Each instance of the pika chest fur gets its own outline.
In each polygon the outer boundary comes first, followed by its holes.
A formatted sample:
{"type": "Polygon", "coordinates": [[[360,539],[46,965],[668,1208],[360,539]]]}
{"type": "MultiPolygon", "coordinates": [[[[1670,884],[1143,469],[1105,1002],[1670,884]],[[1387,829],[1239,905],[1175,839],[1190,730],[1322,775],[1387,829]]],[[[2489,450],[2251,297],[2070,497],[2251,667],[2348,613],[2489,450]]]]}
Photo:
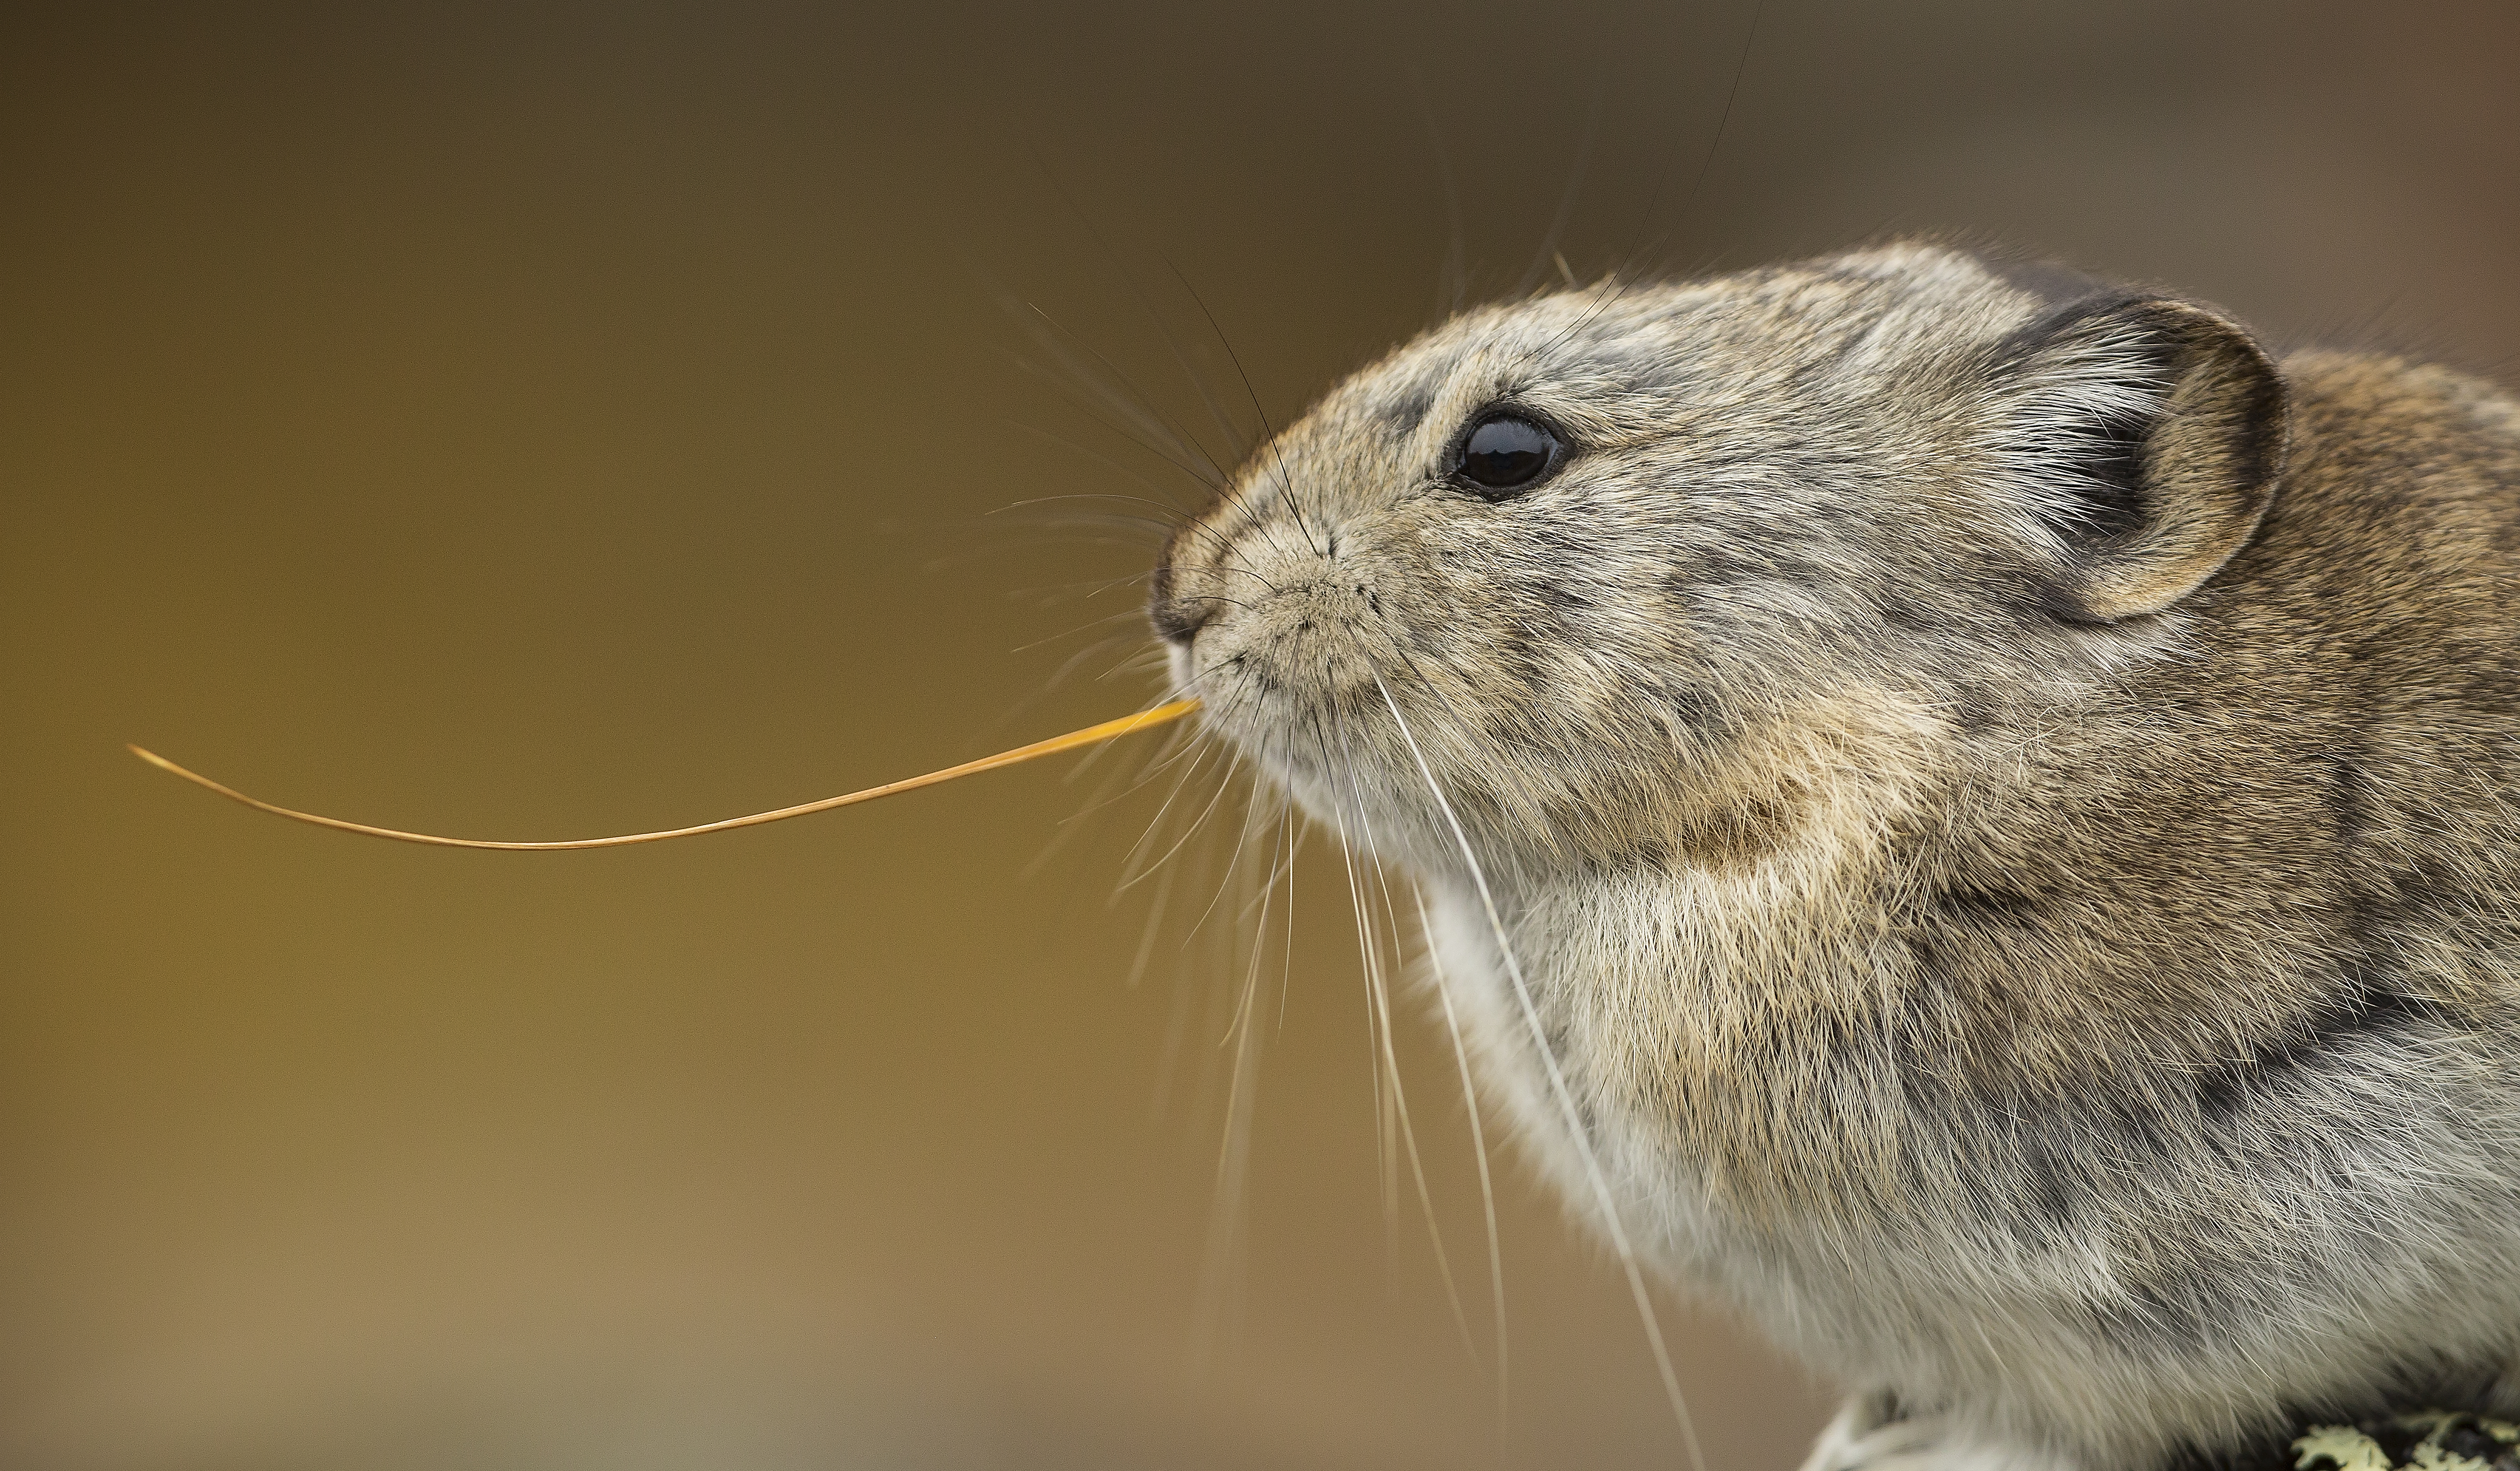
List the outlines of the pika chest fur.
{"type": "Polygon", "coordinates": [[[1152,613],[1208,722],[1314,812],[1419,876],[1435,902],[1429,938],[1476,1045],[1484,1086],[1579,1208],[1615,1217],[1649,1265],[1731,1303],[1781,1343],[1859,1388],[1812,1465],[2114,1470],[2230,1450],[2297,1414],[2366,1412],[2406,1396],[2513,1408],[2520,1321],[2520,408],[2477,381],[2399,360],[2309,353],[2278,363],[2209,308],[1906,243],[1694,284],[1597,287],[1468,312],[1356,375],[1269,445],[1165,555],[1152,613]]]}

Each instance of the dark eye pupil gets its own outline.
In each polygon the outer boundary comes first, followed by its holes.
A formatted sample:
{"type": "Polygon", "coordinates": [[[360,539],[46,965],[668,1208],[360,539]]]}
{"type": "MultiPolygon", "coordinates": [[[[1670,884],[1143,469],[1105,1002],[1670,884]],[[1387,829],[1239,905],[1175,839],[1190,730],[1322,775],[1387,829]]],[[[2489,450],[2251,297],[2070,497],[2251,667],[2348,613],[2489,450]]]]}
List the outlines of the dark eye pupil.
{"type": "Polygon", "coordinates": [[[1558,442],[1547,431],[1525,420],[1501,416],[1476,426],[1464,446],[1460,474],[1475,485],[1487,490],[1511,490],[1535,481],[1549,466],[1558,442]]]}

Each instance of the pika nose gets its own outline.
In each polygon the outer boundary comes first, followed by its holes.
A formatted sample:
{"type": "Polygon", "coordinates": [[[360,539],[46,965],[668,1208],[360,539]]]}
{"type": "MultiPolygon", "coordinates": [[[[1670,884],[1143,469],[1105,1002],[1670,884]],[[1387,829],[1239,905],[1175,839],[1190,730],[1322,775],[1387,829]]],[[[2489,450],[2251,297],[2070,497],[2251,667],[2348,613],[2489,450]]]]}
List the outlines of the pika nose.
{"type": "Polygon", "coordinates": [[[1187,645],[1200,628],[1215,617],[1219,605],[1212,599],[1185,599],[1174,596],[1174,565],[1167,547],[1167,554],[1158,564],[1151,583],[1148,613],[1150,621],[1159,635],[1170,642],[1187,645]]]}
{"type": "Polygon", "coordinates": [[[1211,599],[1178,599],[1170,596],[1168,587],[1159,584],[1156,594],[1150,601],[1149,618],[1157,632],[1169,642],[1187,645],[1199,629],[1215,617],[1218,605],[1211,599]]]}

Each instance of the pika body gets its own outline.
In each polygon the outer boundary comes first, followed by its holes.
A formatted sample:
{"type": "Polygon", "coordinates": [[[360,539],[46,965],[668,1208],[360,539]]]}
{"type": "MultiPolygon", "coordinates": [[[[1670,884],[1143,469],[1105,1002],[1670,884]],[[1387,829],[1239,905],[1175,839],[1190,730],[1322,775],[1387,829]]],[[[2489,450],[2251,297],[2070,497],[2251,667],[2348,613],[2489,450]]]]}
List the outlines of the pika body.
{"type": "Polygon", "coordinates": [[[1469,1034],[1480,1082],[1544,1175],[1640,1269],[1718,1300],[1853,1393],[1807,1471],[2125,1471],[2228,1455],[2303,1415],[2353,1415],[2409,1402],[2520,1410],[2520,403],[2472,377],[2403,359],[2312,350],[2278,358],[2209,305],[1915,240],[1677,285],[1611,281],[1466,311],[1354,375],[1267,443],[1162,553],[1149,607],[1178,689],[1214,732],[1323,823],[1413,874],[1429,898],[1428,947],[1469,1034]]]}

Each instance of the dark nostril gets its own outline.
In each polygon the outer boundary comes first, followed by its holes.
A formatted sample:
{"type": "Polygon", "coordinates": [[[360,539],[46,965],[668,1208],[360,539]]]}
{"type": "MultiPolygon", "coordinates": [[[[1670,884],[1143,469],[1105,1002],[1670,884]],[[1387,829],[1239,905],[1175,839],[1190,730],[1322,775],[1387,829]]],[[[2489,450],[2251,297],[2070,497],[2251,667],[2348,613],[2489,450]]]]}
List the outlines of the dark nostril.
{"type": "Polygon", "coordinates": [[[1179,599],[1159,595],[1149,605],[1149,619],[1160,635],[1176,643],[1187,643],[1219,612],[1219,605],[1210,599],[1179,599]]]}
{"type": "Polygon", "coordinates": [[[1169,545],[1154,571],[1148,606],[1149,619],[1158,633],[1171,642],[1187,644],[1201,626],[1214,616],[1215,605],[1204,600],[1181,599],[1174,596],[1174,568],[1169,545]]]}

